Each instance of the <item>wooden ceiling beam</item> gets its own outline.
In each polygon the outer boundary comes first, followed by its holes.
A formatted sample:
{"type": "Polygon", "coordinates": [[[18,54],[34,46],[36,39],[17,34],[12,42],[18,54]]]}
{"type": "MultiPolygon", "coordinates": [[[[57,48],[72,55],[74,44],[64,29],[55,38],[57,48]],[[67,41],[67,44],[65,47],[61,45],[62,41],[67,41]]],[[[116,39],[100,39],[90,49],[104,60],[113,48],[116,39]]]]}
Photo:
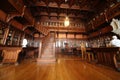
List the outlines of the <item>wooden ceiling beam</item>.
{"type": "MultiPolygon", "coordinates": [[[[41,3],[43,2],[35,2],[37,3],[33,6],[40,7],[45,7],[47,5],[43,4],[41,3]],[[42,4],[42,5],[41,6],[41,4],[42,4]]],[[[93,11],[93,10],[87,7],[82,6],[84,7],[80,8],[76,8],[76,10],[84,10],[93,11]]],[[[54,7],[50,5],[47,7],[55,8],[59,8],[57,7],[59,6],[54,6],[54,7]]],[[[59,7],[61,9],[66,9],[66,7],[59,7]]],[[[70,9],[70,8],[71,7],[67,8],[70,9]]],[[[60,5],[60,4],[59,3],[59,5],[60,5]]]]}

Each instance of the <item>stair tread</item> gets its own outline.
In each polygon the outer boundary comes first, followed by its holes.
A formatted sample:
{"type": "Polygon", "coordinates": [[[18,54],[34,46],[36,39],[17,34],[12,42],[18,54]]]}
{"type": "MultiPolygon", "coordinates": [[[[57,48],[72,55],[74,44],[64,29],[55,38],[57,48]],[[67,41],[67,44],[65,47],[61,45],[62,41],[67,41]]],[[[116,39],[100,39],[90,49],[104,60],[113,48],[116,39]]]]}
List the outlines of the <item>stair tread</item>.
{"type": "Polygon", "coordinates": [[[43,56],[40,58],[51,58],[55,56],[53,56],[43,56]]]}
{"type": "Polygon", "coordinates": [[[56,62],[56,59],[54,58],[47,59],[41,58],[42,59],[38,59],[37,62],[47,63],[56,62]]]}

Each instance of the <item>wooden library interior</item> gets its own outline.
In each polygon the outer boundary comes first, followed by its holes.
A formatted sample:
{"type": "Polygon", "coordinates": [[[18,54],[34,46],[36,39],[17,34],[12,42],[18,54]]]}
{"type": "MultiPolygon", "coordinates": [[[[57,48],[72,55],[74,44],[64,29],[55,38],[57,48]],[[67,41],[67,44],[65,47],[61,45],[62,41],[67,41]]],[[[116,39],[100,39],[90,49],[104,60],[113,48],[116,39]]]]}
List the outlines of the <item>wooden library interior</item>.
{"type": "Polygon", "coordinates": [[[0,0],[0,80],[120,80],[120,22],[120,0],[0,0]]]}

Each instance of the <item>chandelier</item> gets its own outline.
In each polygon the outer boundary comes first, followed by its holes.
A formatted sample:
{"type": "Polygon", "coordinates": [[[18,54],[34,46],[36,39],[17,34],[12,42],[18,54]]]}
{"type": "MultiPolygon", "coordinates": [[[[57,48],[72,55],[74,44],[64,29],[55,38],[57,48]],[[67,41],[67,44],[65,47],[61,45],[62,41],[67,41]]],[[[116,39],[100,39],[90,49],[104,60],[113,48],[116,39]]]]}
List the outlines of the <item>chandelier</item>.
{"type": "Polygon", "coordinates": [[[64,22],[64,24],[66,27],[69,26],[70,22],[69,23],[69,19],[67,15],[64,22]]]}
{"type": "MultiPolygon", "coordinates": [[[[65,19],[64,21],[64,25],[65,27],[69,26],[70,22],[68,16],[66,15],[65,19]]],[[[66,13],[67,14],[67,10],[66,8],[66,13]]],[[[67,0],[64,1],[67,2],[67,0]]]]}

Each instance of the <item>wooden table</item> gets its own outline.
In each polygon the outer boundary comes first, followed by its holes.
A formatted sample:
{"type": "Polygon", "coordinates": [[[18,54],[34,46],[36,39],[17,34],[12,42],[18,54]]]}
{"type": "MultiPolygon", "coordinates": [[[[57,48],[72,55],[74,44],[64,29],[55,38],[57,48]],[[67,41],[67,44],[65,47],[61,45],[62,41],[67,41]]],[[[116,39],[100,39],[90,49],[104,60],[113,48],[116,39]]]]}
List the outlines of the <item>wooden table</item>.
{"type": "Polygon", "coordinates": [[[116,47],[101,47],[99,48],[91,48],[96,55],[98,57],[96,58],[98,61],[98,63],[109,66],[114,67],[115,67],[114,61],[113,58],[115,54],[118,54],[116,53],[120,51],[120,48],[116,47]]]}

